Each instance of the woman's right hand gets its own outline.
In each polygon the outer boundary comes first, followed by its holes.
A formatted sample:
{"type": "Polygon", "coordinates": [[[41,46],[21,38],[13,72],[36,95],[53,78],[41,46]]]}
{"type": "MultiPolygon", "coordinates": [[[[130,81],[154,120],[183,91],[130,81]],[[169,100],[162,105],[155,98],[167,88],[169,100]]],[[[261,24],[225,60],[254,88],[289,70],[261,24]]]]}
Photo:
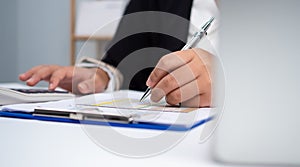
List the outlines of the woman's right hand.
{"type": "Polygon", "coordinates": [[[70,66],[46,65],[40,65],[33,68],[24,73],[19,75],[19,80],[26,82],[26,84],[30,86],[34,86],[38,83],[43,80],[49,82],[49,90],[53,90],[58,87],[60,87],[75,94],[86,94],[103,92],[106,88],[108,84],[109,80],[108,74],[100,68],[85,68],[70,66]]]}

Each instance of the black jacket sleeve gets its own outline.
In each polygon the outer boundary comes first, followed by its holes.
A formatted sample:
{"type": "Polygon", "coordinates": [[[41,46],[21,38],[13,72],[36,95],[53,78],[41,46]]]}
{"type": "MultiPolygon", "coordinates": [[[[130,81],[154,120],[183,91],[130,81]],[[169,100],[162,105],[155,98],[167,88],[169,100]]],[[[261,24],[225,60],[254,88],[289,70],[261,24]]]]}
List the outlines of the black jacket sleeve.
{"type": "Polygon", "coordinates": [[[116,34],[108,47],[105,55],[102,61],[111,65],[119,69],[124,74],[124,84],[122,88],[127,89],[139,90],[141,91],[146,89],[145,82],[153,68],[159,59],[159,58],[168,53],[179,50],[183,47],[187,39],[191,9],[192,5],[192,0],[131,0],[125,10],[124,15],[119,24],[116,34]],[[133,59],[128,58],[137,51],[141,51],[140,54],[133,59]]]}

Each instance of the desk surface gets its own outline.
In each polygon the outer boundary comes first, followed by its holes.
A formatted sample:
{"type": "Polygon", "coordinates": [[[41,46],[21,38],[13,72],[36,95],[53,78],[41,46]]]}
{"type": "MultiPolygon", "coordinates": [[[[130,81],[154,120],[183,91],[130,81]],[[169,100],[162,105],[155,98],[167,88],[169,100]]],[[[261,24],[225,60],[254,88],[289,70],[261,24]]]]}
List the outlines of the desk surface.
{"type": "MultiPolygon", "coordinates": [[[[184,166],[191,167],[195,166],[216,167],[222,167],[226,165],[216,163],[210,159],[210,147],[213,143],[209,141],[199,145],[199,136],[202,130],[202,126],[196,128],[189,132],[181,142],[168,151],[158,155],[146,158],[131,158],[119,156],[108,151],[97,145],[86,133],[81,125],[77,124],[73,124],[53,122],[47,122],[32,120],[6,118],[0,117],[0,166],[11,167],[41,167],[60,166],[64,167],[68,166],[77,167],[87,166],[92,167],[99,167],[102,163],[105,166],[128,166],[132,167],[159,166],[173,166],[171,167],[184,166]]],[[[139,129],[115,128],[125,133],[132,134],[147,133],[151,134],[155,133],[159,133],[162,131],[139,129]]],[[[93,126],[105,131],[110,127],[103,126],[93,126]]],[[[9,84],[0,84],[2,86],[13,86],[10,82],[9,84]]]]}
{"type": "MultiPolygon", "coordinates": [[[[173,166],[221,166],[215,163],[209,159],[209,149],[210,141],[199,145],[199,132],[202,128],[197,128],[191,131],[180,143],[170,150],[162,154],[146,158],[130,158],[119,156],[105,150],[94,143],[86,134],[80,125],[74,124],[48,122],[6,118],[0,118],[0,128],[1,136],[0,149],[0,158],[1,166],[21,166],[25,167],[46,166],[81,166],[98,166],[103,163],[110,166],[128,166],[132,167],[137,166],[173,166]]],[[[123,132],[127,130],[132,132],[141,130],[122,128],[123,132]]],[[[102,126],[98,128],[109,128],[102,126]]]]}

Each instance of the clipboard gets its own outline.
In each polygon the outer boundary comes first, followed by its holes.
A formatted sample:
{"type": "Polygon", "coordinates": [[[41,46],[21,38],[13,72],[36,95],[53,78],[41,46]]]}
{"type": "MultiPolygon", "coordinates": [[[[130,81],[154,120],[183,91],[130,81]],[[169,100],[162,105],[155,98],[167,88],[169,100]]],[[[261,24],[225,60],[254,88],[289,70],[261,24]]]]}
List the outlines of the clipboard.
{"type": "Polygon", "coordinates": [[[139,99],[144,92],[139,92],[126,90],[122,90],[111,93],[102,93],[84,96],[72,99],[42,103],[31,103],[8,105],[2,107],[0,111],[0,117],[4,117],[35,120],[42,121],[61,122],[65,123],[84,124],[121,127],[132,128],[161,130],[180,131],[187,131],[199,126],[213,119],[214,116],[210,114],[210,109],[206,110],[202,110],[187,108],[174,108],[162,107],[158,105],[153,106],[146,103],[140,104],[139,99]],[[127,108],[129,103],[131,107],[127,108]]]}
{"type": "Polygon", "coordinates": [[[61,116],[55,115],[58,114],[54,111],[43,111],[41,110],[34,113],[30,113],[14,111],[15,112],[4,111],[0,111],[0,117],[23,119],[42,121],[55,122],[65,123],[80,124],[84,124],[100,126],[109,126],[127,128],[145,129],[158,130],[165,130],[172,131],[185,132],[193,129],[210,121],[215,117],[212,116],[206,118],[197,122],[191,126],[175,125],[161,124],[145,122],[134,122],[130,117],[110,115],[104,115],[95,117],[95,115],[83,114],[81,116],[67,115],[68,114],[74,114],[69,112],[59,115],[61,116]]]}

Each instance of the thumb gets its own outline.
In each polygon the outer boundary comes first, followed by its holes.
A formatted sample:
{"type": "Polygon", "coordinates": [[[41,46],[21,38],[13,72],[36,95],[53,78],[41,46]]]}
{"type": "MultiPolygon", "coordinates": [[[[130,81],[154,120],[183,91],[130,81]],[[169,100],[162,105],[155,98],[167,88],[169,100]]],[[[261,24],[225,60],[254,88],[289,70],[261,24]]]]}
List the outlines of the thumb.
{"type": "Polygon", "coordinates": [[[77,87],[78,87],[79,92],[82,94],[90,94],[96,92],[95,90],[96,90],[95,86],[95,82],[93,78],[86,80],[79,83],[77,87]]]}
{"type": "Polygon", "coordinates": [[[101,79],[93,77],[89,79],[81,82],[78,85],[78,89],[81,94],[87,94],[103,92],[105,90],[105,86],[104,88],[102,81],[101,83],[101,79]]]}

